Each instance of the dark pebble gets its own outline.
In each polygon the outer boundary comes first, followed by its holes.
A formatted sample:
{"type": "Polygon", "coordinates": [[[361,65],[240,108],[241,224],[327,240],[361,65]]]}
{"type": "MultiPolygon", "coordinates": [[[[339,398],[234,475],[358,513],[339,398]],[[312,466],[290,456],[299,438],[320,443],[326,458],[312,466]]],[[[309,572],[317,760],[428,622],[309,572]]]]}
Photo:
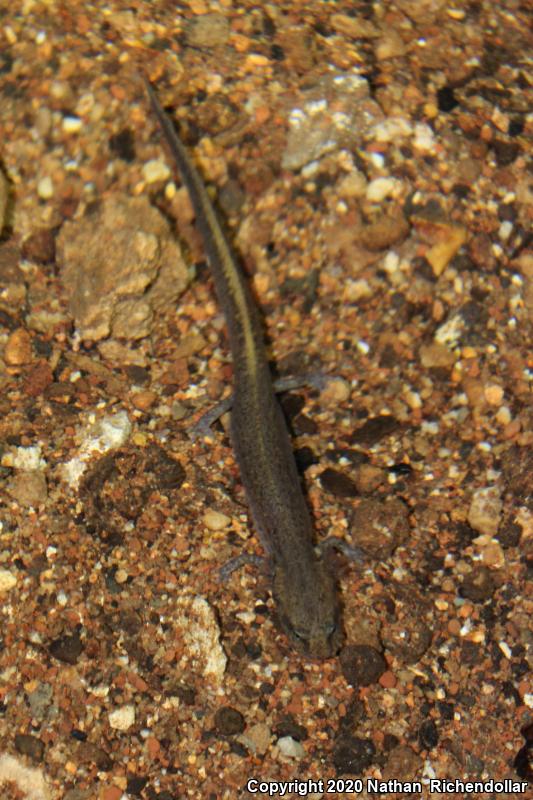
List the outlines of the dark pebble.
{"type": "Polygon", "coordinates": [[[438,730],[435,723],[432,719],[424,720],[419,729],[418,736],[421,746],[426,749],[430,750],[437,746],[439,739],[438,730]]]}
{"type": "Polygon", "coordinates": [[[339,740],[352,735],[354,731],[358,730],[362,721],[367,718],[365,706],[363,702],[357,697],[353,695],[347,704],[345,713],[340,717],[338,727],[338,738],[339,740]]]}
{"type": "Polygon", "coordinates": [[[295,720],[290,716],[286,716],[277,723],[274,728],[274,732],[277,737],[280,738],[288,736],[297,741],[304,741],[308,736],[307,728],[295,722],[295,720]]]}
{"type": "Polygon", "coordinates": [[[359,493],[356,484],[351,478],[342,473],[330,468],[326,468],[320,475],[320,482],[323,488],[334,495],[340,497],[356,497],[359,493]]]}
{"type": "Polygon", "coordinates": [[[458,102],[455,96],[453,87],[447,85],[440,88],[437,92],[437,102],[439,110],[446,113],[457,107],[458,102]]]}
{"type": "Polygon", "coordinates": [[[162,448],[156,447],[152,447],[150,461],[147,465],[148,469],[154,473],[157,477],[157,485],[162,491],[176,489],[180,487],[184,481],[186,476],[185,471],[181,464],[175,459],[166,453],[162,448]]]}
{"type": "Polygon", "coordinates": [[[196,698],[196,693],[195,689],[185,685],[172,686],[172,693],[176,695],[185,705],[191,706],[195,704],[196,698]]]}
{"type": "Polygon", "coordinates": [[[522,533],[522,528],[516,523],[511,520],[507,520],[498,532],[498,540],[503,548],[512,547],[518,547],[522,533]]]}
{"type": "Polygon", "coordinates": [[[28,756],[35,762],[42,762],[44,754],[44,743],[38,738],[28,734],[16,734],[14,741],[16,750],[21,754],[28,756]]]}
{"type": "Polygon", "coordinates": [[[385,733],[383,741],[383,749],[385,752],[389,752],[399,745],[399,741],[398,737],[393,734],[389,733],[385,733]]]}
{"type": "Polygon", "coordinates": [[[434,273],[431,265],[424,256],[418,256],[413,261],[413,270],[416,275],[427,281],[431,283],[436,283],[436,277],[434,273]]]}
{"type": "Polygon", "coordinates": [[[256,660],[260,658],[262,654],[262,648],[258,641],[253,640],[246,642],[246,653],[249,658],[253,660],[256,660]]]}
{"type": "Polygon", "coordinates": [[[113,761],[109,754],[102,748],[91,742],[81,742],[78,748],[77,754],[79,759],[84,763],[90,763],[95,765],[99,771],[108,771],[112,769],[113,765],[113,761]]]}
{"type": "Polygon", "coordinates": [[[271,56],[273,60],[279,61],[283,61],[285,58],[285,53],[284,48],[277,44],[273,44],[271,47],[271,56]]]}
{"type": "Polygon", "coordinates": [[[525,740],[525,744],[518,752],[514,760],[513,765],[519,777],[533,782],[533,723],[530,723],[522,729],[521,732],[525,740]]]}
{"type": "Polygon", "coordinates": [[[242,758],[246,758],[249,756],[249,752],[247,748],[240,742],[235,740],[231,740],[229,745],[230,751],[236,755],[242,758]]]}
{"type": "Polygon", "coordinates": [[[460,691],[456,696],[457,703],[463,706],[468,709],[472,708],[476,705],[477,701],[476,697],[472,695],[465,692],[460,691]]]}
{"type": "Polygon", "coordinates": [[[145,368],[138,365],[129,365],[124,368],[124,371],[130,381],[135,384],[141,386],[149,385],[151,380],[150,372],[145,368]]]}
{"type": "Polygon", "coordinates": [[[81,742],[85,742],[87,739],[87,733],[84,731],[77,729],[72,729],[71,734],[70,734],[72,738],[76,740],[81,742]]]}
{"type": "Polygon", "coordinates": [[[140,796],[148,781],[148,778],[146,777],[134,775],[130,775],[127,779],[127,793],[136,796],[140,796]]]}
{"type": "Polygon", "coordinates": [[[414,605],[410,613],[400,620],[391,621],[384,626],[382,633],[382,640],[385,647],[391,654],[409,664],[417,663],[430,646],[432,638],[432,631],[417,612],[414,605]]]}
{"type": "Polygon", "coordinates": [[[127,162],[133,162],[135,159],[135,140],[132,131],[126,128],[110,137],[109,143],[111,152],[117,157],[127,162]]]}
{"type": "Polygon", "coordinates": [[[491,598],[495,590],[495,584],[491,574],[487,567],[481,565],[475,567],[470,574],[466,576],[460,588],[460,594],[464,597],[474,602],[482,602],[491,598]]]}
{"type": "Polygon", "coordinates": [[[72,665],[76,664],[83,649],[79,634],[73,634],[60,637],[52,642],[50,646],[50,654],[61,661],[72,665]]]}
{"type": "Polygon", "coordinates": [[[348,736],[339,739],[336,744],[333,753],[333,762],[338,774],[350,774],[359,775],[373,763],[376,753],[374,745],[370,740],[348,736]]]}
{"type": "Polygon", "coordinates": [[[512,163],[518,156],[521,148],[517,142],[508,142],[497,138],[492,144],[496,160],[499,166],[506,166],[512,163]]]}
{"type": "Polygon", "coordinates": [[[305,472],[310,466],[315,465],[320,462],[312,449],[308,445],[295,450],[294,455],[299,473],[305,472]]]}
{"type": "Polygon", "coordinates": [[[33,577],[37,577],[50,566],[48,560],[44,554],[37,554],[33,559],[28,565],[27,570],[29,575],[33,577]]]}
{"type": "Polygon", "coordinates": [[[449,721],[453,720],[454,714],[454,705],[450,703],[442,701],[437,701],[437,708],[442,718],[449,721]]]}
{"type": "Polygon", "coordinates": [[[219,206],[223,212],[225,218],[239,213],[246,199],[245,193],[237,180],[229,178],[219,192],[217,198],[219,206]]]}
{"type": "Polygon", "coordinates": [[[507,700],[511,700],[515,705],[516,707],[520,707],[521,703],[521,699],[520,695],[513,684],[509,681],[504,681],[501,687],[503,697],[507,700]]]}
{"type": "Polygon", "coordinates": [[[354,687],[367,686],[378,682],[379,678],[387,670],[387,664],[382,654],[372,647],[367,645],[348,645],[341,651],[340,658],[341,668],[344,676],[349,684],[354,687]]]}
{"type": "Polygon", "coordinates": [[[40,229],[33,233],[23,242],[21,250],[23,258],[38,264],[45,264],[54,263],[56,254],[55,243],[55,233],[53,229],[40,229]]]}
{"type": "Polygon", "coordinates": [[[509,136],[513,137],[522,134],[524,127],[524,121],[521,119],[514,119],[516,120],[511,120],[508,132],[509,136]]]}
{"type": "Polygon", "coordinates": [[[231,650],[231,654],[234,659],[240,660],[246,657],[247,652],[245,640],[240,636],[239,639],[232,645],[231,650]]]}
{"type": "Polygon", "coordinates": [[[294,436],[313,435],[317,433],[319,429],[318,424],[311,418],[304,414],[299,414],[291,419],[291,429],[294,436]]]}
{"type": "Polygon", "coordinates": [[[504,203],[498,207],[498,218],[502,221],[516,222],[517,216],[517,210],[512,203],[504,203]]]}
{"type": "Polygon", "coordinates": [[[370,419],[366,422],[351,435],[350,440],[350,444],[362,444],[369,446],[375,444],[383,438],[391,434],[399,429],[401,424],[391,415],[381,415],[370,419]]]}
{"type": "Polygon", "coordinates": [[[238,711],[230,707],[221,707],[215,714],[215,726],[217,731],[223,735],[234,735],[242,733],[245,728],[245,721],[243,715],[238,711]]]}
{"type": "Polygon", "coordinates": [[[404,477],[410,477],[413,473],[413,468],[411,464],[401,462],[392,466],[387,469],[392,474],[404,477]]]}

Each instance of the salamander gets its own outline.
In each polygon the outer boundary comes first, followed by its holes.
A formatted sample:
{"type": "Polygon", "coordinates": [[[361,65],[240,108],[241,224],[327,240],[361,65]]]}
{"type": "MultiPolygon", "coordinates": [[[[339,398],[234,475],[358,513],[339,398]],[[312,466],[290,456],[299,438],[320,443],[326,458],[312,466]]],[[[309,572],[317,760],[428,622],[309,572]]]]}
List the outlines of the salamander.
{"type": "Polygon", "coordinates": [[[268,362],[259,313],[246,280],[228,242],[200,175],[151,86],[147,82],[147,90],[152,107],[183,183],[188,190],[214,282],[217,298],[225,317],[233,365],[233,396],[230,431],[232,444],[254,525],[270,562],[276,615],[282,628],[296,648],[310,658],[329,658],[337,652],[343,639],[340,604],[335,578],[325,560],[317,554],[311,516],[303,493],[285,420],[276,395],[268,362]]]}

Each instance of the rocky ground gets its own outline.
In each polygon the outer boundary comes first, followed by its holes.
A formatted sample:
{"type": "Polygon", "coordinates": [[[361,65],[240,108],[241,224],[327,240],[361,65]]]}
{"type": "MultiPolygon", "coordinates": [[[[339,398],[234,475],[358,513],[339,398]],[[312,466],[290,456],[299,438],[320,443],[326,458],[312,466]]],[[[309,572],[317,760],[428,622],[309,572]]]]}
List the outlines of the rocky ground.
{"type": "MultiPolygon", "coordinates": [[[[64,4],[15,0],[0,14],[0,209],[3,228],[0,250],[0,786],[5,800],[88,800],[263,797],[254,781],[296,781],[285,797],[370,797],[373,780],[392,781],[385,796],[457,797],[453,784],[431,785],[430,780],[504,781],[508,797],[525,798],[533,738],[531,671],[532,448],[531,369],[533,258],[527,247],[533,197],[527,159],[531,130],[526,9],[517,2],[240,3],[225,2],[64,4]],[[347,642],[337,659],[309,662],[293,651],[275,624],[267,575],[245,568],[221,584],[218,569],[241,551],[262,552],[251,525],[224,419],[210,440],[191,442],[188,432],[198,416],[231,391],[231,364],[224,328],[187,194],[174,174],[144,92],[142,76],[148,76],[212,189],[264,316],[273,359],[280,373],[321,372],[330,377],[324,390],[300,390],[283,398],[319,539],[339,535],[368,554],[363,567],[336,556],[347,642]]],[[[486,798],[502,795],[486,782],[486,798]]]]}

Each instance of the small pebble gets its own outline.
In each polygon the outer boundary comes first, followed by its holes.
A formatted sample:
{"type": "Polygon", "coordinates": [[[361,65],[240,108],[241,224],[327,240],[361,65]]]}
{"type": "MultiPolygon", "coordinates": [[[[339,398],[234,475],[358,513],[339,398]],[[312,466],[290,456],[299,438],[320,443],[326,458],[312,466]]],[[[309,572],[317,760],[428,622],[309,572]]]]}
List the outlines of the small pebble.
{"type": "Polygon", "coordinates": [[[337,405],[345,402],[349,399],[351,392],[350,384],[345,380],[341,378],[332,378],[327,380],[326,387],[321,393],[320,397],[322,402],[327,405],[337,405]]]}
{"type": "Polygon", "coordinates": [[[302,741],[308,738],[308,733],[305,727],[295,722],[291,714],[281,720],[275,727],[275,733],[279,738],[286,737],[290,737],[298,741],[302,741]]]}
{"type": "Polygon", "coordinates": [[[340,497],[353,497],[357,496],[359,492],[355,483],[352,479],[345,474],[331,468],[327,468],[320,474],[320,482],[323,488],[334,495],[340,497]]]}
{"type": "Polygon", "coordinates": [[[35,508],[45,502],[48,495],[46,478],[44,474],[41,470],[19,470],[12,478],[9,482],[7,487],[9,495],[21,506],[27,508],[31,507],[35,508]]]}
{"type": "Polygon", "coordinates": [[[62,126],[63,130],[67,133],[78,133],[81,129],[83,124],[82,120],[78,117],[71,116],[67,116],[63,118],[62,126]]]}
{"type": "Polygon", "coordinates": [[[359,198],[364,195],[367,183],[366,178],[363,173],[358,170],[353,170],[339,182],[338,191],[338,196],[341,198],[359,198]]]}
{"type": "Polygon", "coordinates": [[[169,168],[164,161],[156,159],[145,162],[142,168],[143,177],[147,184],[150,184],[166,180],[170,177],[171,173],[169,168]]]}
{"type": "Polygon", "coordinates": [[[503,400],[504,395],[504,391],[502,387],[496,384],[490,384],[485,387],[484,392],[485,398],[488,404],[492,406],[500,406],[503,400]]]}
{"type": "Polygon", "coordinates": [[[356,280],[348,279],[345,284],[343,290],[343,301],[350,303],[354,303],[364,298],[371,296],[372,290],[369,283],[364,279],[358,279],[356,280]]]}
{"type": "Polygon", "coordinates": [[[263,755],[268,749],[272,735],[270,727],[264,723],[257,723],[249,728],[246,732],[239,737],[239,741],[251,752],[258,755],[263,755]]]}
{"type": "Polygon", "coordinates": [[[382,654],[372,647],[368,645],[349,645],[344,647],[340,655],[340,663],[343,674],[349,684],[356,688],[377,683],[380,677],[387,670],[387,664],[382,654]]]}
{"type": "Polygon", "coordinates": [[[286,735],[278,740],[277,744],[281,753],[285,756],[290,758],[299,759],[303,758],[305,755],[305,750],[301,743],[286,735]]]}
{"type": "Polygon", "coordinates": [[[22,245],[22,254],[25,259],[41,264],[53,263],[55,259],[55,236],[52,229],[41,228],[37,230],[26,239],[22,245]]]}
{"type": "Polygon", "coordinates": [[[187,42],[191,47],[202,48],[211,48],[225,45],[230,35],[230,27],[227,19],[220,13],[205,13],[205,10],[201,15],[193,19],[186,27],[185,33],[187,42]]]}
{"type": "Polygon", "coordinates": [[[373,763],[376,754],[376,750],[373,742],[369,739],[365,739],[348,735],[340,737],[337,741],[333,753],[333,762],[338,774],[350,774],[359,775],[373,763]]]}
{"type": "Polygon", "coordinates": [[[50,176],[45,176],[38,181],[37,188],[37,193],[39,197],[43,200],[48,200],[52,198],[54,194],[54,188],[52,180],[50,176]]]}
{"type": "Polygon", "coordinates": [[[14,574],[7,570],[1,568],[0,573],[0,594],[8,591],[16,585],[17,580],[14,574]]]}
{"type": "Polygon", "coordinates": [[[394,178],[384,177],[380,177],[371,181],[368,185],[366,191],[366,196],[368,201],[377,203],[381,202],[386,198],[390,196],[397,196],[402,186],[401,182],[394,178]]]}
{"type": "Polygon", "coordinates": [[[430,127],[423,123],[417,123],[415,126],[415,134],[413,144],[418,150],[425,151],[432,151],[435,146],[435,139],[432,131],[430,127]]]}
{"type": "Polygon", "coordinates": [[[32,446],[28,447],[17,447],[11,452],[6,452],[2,458],[2,465],[16,469],[23,470],[37,470],[45,467],[46,463],[41,456],[41,448],[38,446],[32,446]]]}
{"type": "Polygon", "coordinates": [[[383,262],[383,268],[387,274],[392,275],[398,272],[400,264],[400,258],[398,254],[394,251],[390,251],[386,253],[383,262]]]}
{"type": "Polygon", "coordinates": [[[54,640],[51,644],[49,649],[52,656],[65,663],[73,665],[77,663],[78,659],[82,652],[83,646],[78,633],[71,635],[65,635],[54,640]]]}
{"type": "Polygon", "coordinates": [[[216,730],[222,735],[229,736],[239,734],[245,730],[246,724],[243,715],[237,710],[231,707],[223,707],[216,710],[214,721],[216,730]]]}
{"type": "Polygon", "coordinates": [[[513,223],[509,221],[504,221],[500,226],[498,234],[500,239],[503,241],[507,241],[512,233],[513,227],[513,223]]]}
{"type": "Polygon", "coordinates": [[[422,344],[420,348],[420,357],[421,365],[426,369],[451,367],[455,362],[456,358],[454,354],[444,343],[437,342],[426,344],[422,344]]]}
{"type": "Polygon", "coordinates": [[[370,464],[360,464],[357,468],[355,480],[358,489],[361,494],[369,494],[376,490],[379,486],[385,482],[386,473],[380,468],[370,464]]]}
{"type": "Polygon", "coordinates": [[[14,740],[15,748],[20,754],[28,756],[35,762],[41,762],[43,759],[45,747],[43,742],[35,736],[28,734],[16,734],[14,740]]]}
{"type": "Polygon", "coordinates": [[[423,722],[420,727],[418,733],[419,741],[423,748],[430,750],[437,746],[439,739],[439,735],[437,727],[433,719],[428,719],[423,722]]]}
{"type": "Polygon", "coordinates": [[[145,412],[149,410],[154,404],[158,398],[158,394],[152,391],[146,390],[147,391],[136,392],[132,397],[132,402],[135,408],[141,411],[145,412]]]}
{"type": "Polygon", "coordinates": [[[231,523],[231,519],[224,514],[213,510],[208,510],[203,517],[203,522],[208,529],[212,531],[219,531],[228,528],[231,523]]]}
{"type": "Polygon", "coordinates": [[[5,346],[4,355],[5,363],[9,366],[19,366],[30,363],[32,359],[32,341],[31,336],[27,330],[23,328],[19,328],[14,331],[10,335],[5,346]]]}
{"type": "Polygon", "coordinates": [[[503,506],[499,489],[496,487],[483,487],[474,492],[468,513],[468,522],[473,529],[482,534],[486,534],[490,536],[495,536],[500,525],[503,506]]]}
{"type": "Polygon", "coordinates": [[[401,117],[393,117],[379,122],[372,127],[372,137],[375,141],[382,142],[390,142],[402,137],[404,138],[411,134],[412,130],[411,122],[401,117]]]}
{"type": "Polygon", "coordinates": [[[49,90],[50,96],[63,103],[72,102],[74,98],[74,94],[69,82],[62,80],[54,80],[50,85],[49,90]]]}
{"type": "Polygon", "coordinates": [[[474,602],[483,602],[489,599],[494,594],[495,588],[495,584],[491,574],[487,567],[480,565],[476,565],[470,574],[466,576],[460,588],[460,592],[462,596],[474,602]]]}
{"type": "Polygon", "coordinates": [[[110,727],[116,730],[125,731],[129,729],[135,722],[135,709],[133,705],[129,704],[110,712],[108,716],[110,727]]]}
{"type": "Polygon", "coordinates": [[[497,410],[496,419],[499,424],[503,426],[508,426],[512,419],[510,408],[506,406],[503,406],[497,410]]]}
{"type": "Polygon", "coordinates": [[[123,584],[127,582],[128,578],[128,574],[126,570],[122,569],[118,569],[116,572],[114,577],[116,582],[119,584],[123,584]]]}

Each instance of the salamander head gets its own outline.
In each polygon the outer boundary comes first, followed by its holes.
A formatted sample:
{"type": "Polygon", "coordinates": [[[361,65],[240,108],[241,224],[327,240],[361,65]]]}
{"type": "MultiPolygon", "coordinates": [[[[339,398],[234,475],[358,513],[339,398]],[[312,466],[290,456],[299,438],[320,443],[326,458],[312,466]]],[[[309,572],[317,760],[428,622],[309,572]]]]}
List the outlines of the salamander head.
{"type": "Polygon", "coordinates": [[[289,569],[277,564],[274,569],[273,591],[279,623],[295,648],[309,657],[319,659],[332,657],[338,652],[343,640],[340,605],[334,578],[327,566],[321,560],[314,560],[303,567],[289,569]]]}

